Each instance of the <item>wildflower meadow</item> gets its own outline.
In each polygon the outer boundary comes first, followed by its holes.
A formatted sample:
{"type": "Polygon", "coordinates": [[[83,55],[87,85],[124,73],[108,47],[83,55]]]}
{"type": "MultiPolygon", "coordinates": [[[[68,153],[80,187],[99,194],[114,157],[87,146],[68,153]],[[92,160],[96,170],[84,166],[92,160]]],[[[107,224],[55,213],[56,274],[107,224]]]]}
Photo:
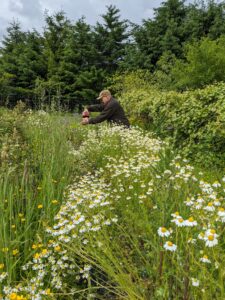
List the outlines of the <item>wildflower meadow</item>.
{"type": "Polygon", "coordinates": [[[74,116],[64,113],[47,113],[43,111],[20,110],[16,108],[11,111],[5,109],[0,111],[0,206],[1,210],[0,227],[0,299],[9,300],[69,299],[129,299],[133,300],[168,299],[200,300],[225,299],[224,239],[225,209],[225,175],[222,171],[213,173],[195,166],[172,149],[168,143],[157,138],[153,133],[134,126],[127,130],[119,126],[111,127],[103,124],[90,126],[81,126],[74,116]]]}

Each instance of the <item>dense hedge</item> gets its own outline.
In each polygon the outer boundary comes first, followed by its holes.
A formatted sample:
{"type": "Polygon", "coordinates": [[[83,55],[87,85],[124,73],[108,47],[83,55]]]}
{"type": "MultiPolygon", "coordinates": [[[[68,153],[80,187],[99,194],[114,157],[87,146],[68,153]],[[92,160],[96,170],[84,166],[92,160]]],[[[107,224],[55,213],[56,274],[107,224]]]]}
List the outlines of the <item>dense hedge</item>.
{"type": "Polygon", "coordinates": [[[139,88],[130,86],[129,90],[127,85],[125,90],[121,95],[121,102],[130,116],[131,120],[143,125],[154,130],[158,135],[164,138],[168,138],[175,149],[182,150],[182,153],[200,163],[210,167],[215,165],[220,166],[225,165],[225,83],[214,84],[206,87],[206,88],[182,93],[172,92],[160,92],[151,87],[139,88]]]}

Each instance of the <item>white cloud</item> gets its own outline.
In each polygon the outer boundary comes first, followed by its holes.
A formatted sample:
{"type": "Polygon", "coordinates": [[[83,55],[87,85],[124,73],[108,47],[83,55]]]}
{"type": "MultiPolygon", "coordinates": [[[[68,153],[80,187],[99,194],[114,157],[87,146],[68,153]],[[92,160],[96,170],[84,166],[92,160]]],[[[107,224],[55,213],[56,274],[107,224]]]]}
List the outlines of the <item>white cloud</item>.
{"type": "MultiPolygon", "coordinates": [[[[94,25],[97,20],[101,21],[101,15],[106,12],[106,6],[113,5],[120,9],[120,14],[123,19],[128,19],[132,22],[140,24],[144,18],[152,18],[154,14],[153,8],[158,7],[163,0],[86,0],[1,0],[0,19],[0,41],[2,37],[2,34],[6,32],[6,27],[14,20],[18,20],[21,24],[23,30],[28,30],[34,28],[40,31],[44,24],[44,11],[47,10],[50,15],[61,10],[65,11],[66,15],[71,21],[75,21],[84,16],[89,24],[94,25]]],[[[193,0],[187,0],[187,3],[195,1],[193,0]]]]}

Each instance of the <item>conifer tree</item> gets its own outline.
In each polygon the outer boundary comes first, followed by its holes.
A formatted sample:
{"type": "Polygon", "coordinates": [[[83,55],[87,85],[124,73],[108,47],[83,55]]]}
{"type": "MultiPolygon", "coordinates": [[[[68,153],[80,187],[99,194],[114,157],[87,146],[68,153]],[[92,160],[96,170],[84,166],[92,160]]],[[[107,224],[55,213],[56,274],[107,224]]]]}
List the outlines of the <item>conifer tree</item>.
{"type": "Polygon", "coordinates": [[[97,70],[96,66],[97,64],[97,51],[95,47],[93,38],[94,38],[90,25],[86,23],[84,18],[81,18],[73,25],[65,41],[65,46],[57,75],[57,81],[61,84],[65,100],[72,109],[80,103],[88,103],[96,94],[95,88],[96,89],[102,81],[101,72],[97,70]]]}
{"type": "Polygon", "coordinates": [[[69,20],[65,17],[65,12],[61,11],[54,14],[56,15],[50,16],[46,15],[45,22],[46,20],[46,25],[47,25],[44,31],[45,45],[45,54],[48,65],[48,72],[47,76],[49,79],[57,74],[58,69],[63,53],[65,45],[65,41],[70,31],[71,25],[69,20]]]}
{"type": "Polygon", "coordinates": [[[98,57],[99,62],[99,66],[104,69],[107,73],[111,73],[117,70],[119,64],[124,58],[127,41],[129,35],[127,31],[128,25],[126,20],[120,21],[120,10],[111,5],[107,7],[107,12],[102,15],[103,20],[103,24],[97,22],[95,29],[95,40],[96,48],[99,54],[98,57]]]}

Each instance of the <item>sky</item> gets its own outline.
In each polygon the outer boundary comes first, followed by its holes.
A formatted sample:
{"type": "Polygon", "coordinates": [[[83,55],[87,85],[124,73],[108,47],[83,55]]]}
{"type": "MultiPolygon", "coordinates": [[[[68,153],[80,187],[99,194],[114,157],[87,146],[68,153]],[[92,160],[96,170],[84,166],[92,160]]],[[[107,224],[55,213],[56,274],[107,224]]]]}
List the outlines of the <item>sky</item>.
{"type": "MultiPolygon", "coordinates": [[[[44,13],[47,9],[49,15],[51,15],[58,11],[63,10],[71,21],[75,21],[85,15],[87,23],[94,25],[97,21],[101,21],[101,15],[106,12],[106,6],[113,5],[120,9],[120,14],[122,19],[128,19],[132,22],[139,24],[141,23],[143,19],[152,18],[154,14],[154,10],[152,9],[159,7],[162,0],[0,0],[0,42],[4,34],[6,34],[6,29],[12,21],[19,21],[23,31],[31,30],[34,28],[40,32],[42,31],[44,24],[44,13]]],[[[194,0],[186,0],[186,3],[192,2],[194,0]]]]}
{"type": "Polygon", "coordinates": [[[85,15],[87,23],[94,25],[97,21],[101,21],[101,15],[106,12],[106,6],[113,5],[120,9],[121,18],[128,19],[133,22],[139,24],[141,23],[142,19],[152,18],[154,13],[153,8],[160,6],[161,0],[0,0],[0,40],[2,40],[3,35],[6,34],[6,29],[13,20],[19,21],[23,30],[31,30],[34,28],[41,32],[44,25],[44,13],[47,9],[49,16],[61,10],[65,11],[66,15],[71,21],[75,21],[85,15]]]}

